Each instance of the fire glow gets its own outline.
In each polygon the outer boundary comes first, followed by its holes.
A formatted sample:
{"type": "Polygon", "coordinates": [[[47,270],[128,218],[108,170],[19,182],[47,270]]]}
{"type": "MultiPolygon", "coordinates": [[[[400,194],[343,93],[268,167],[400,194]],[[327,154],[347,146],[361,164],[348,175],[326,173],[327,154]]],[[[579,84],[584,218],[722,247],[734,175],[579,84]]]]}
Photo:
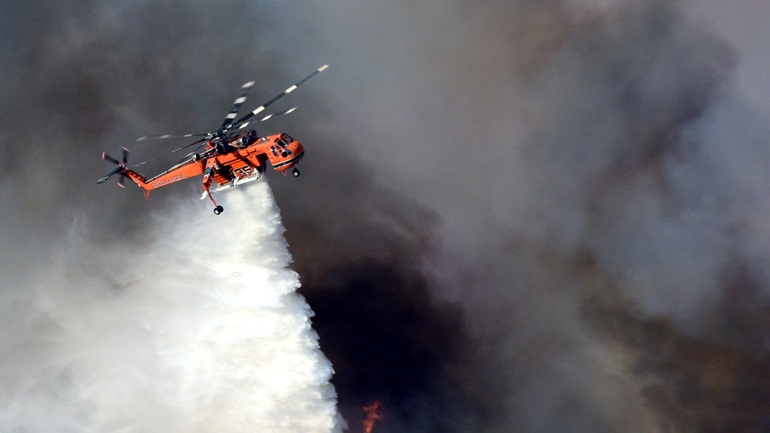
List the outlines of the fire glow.
{"type": "Polygon", "coordinates": [[[381,409],[382,404],[378,401],[374,401],[373,403],[363,408],[367,415],[366,419],[362,421],[365,433],[371,433],[376,422],[384,419],[384,415],[381,409]]]}

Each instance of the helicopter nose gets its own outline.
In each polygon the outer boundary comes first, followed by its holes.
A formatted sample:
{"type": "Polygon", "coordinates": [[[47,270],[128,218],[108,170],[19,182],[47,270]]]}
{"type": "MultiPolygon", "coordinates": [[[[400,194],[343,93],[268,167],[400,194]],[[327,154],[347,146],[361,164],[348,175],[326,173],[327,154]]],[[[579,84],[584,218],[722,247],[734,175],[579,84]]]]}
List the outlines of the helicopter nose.
{"type": "Polygon", "coordinates": [[[304,151],[304,149],[301,143],[297,141],[293,141],[289,146],[292,151],[295,155],[297,155],[304,151]]]}

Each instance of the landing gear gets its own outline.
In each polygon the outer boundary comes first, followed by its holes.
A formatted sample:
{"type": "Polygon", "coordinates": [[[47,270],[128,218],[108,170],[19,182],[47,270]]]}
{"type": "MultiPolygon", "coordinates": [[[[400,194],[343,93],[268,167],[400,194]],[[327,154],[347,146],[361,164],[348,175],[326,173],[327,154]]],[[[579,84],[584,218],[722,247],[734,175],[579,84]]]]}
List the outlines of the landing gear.
{"type": "Polygon", "coordinates": [[[207,161],[207,163],[202,185],[204,189],[206,194],[214,205],[215,205],[214,212],[217,216],[223,212],[223,207],[220,205],[218,205],[212,196],[210,191],[210,187],[213,177],[212,173],[215,168],[215,160],[216,159],[212,158],[207,161]]]}
{"type": "Polygon", "coordinates": [[[300,175],[300,174],[299,170],[295,168],[296,169],[293,169],[292,173],[294,177],[299,177],[300,175]]]}

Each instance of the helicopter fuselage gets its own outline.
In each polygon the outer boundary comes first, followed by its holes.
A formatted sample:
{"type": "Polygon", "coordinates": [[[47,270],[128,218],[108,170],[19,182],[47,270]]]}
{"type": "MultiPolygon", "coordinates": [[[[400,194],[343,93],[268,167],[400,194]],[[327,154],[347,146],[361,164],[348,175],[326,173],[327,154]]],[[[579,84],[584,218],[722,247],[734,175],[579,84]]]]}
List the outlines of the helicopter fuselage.
{"type": "Polygon", "coordinates": [[[259,177],[268,165],[272,166],[275,170],[285,175],[299,163],[304,156],[304,149],[302,144],[287,134],[283,133],[259,138],[249,144],[246,133],[231,139],[224,144],[213,141],[206,142],[206,150],[199,154],[194,154],[187,160],[149,179],[134,171],[126,169],[125,174],[140,187],[144,189],[147,197],[150,191],[182,180],[204,175],[204,188],[208,188],[213,181],[222,186],[234,186],[246,179],[259,177]]]}

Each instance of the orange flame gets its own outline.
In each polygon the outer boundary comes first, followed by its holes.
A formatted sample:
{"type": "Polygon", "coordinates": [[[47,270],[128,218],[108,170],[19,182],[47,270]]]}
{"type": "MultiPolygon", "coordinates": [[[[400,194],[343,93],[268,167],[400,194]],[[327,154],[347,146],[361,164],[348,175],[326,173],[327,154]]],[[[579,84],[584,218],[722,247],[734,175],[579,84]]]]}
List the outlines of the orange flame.
{"type": "Polygon", "coordinates": [[[374,426],[377,421],[384,419],[384,415],[381,409],[382,404],[378,401],[374,401],[372,404],[364,407],[363,408],[367,415],[366,419],[362,421],[365,433],[371,433],[374,426]]]}

